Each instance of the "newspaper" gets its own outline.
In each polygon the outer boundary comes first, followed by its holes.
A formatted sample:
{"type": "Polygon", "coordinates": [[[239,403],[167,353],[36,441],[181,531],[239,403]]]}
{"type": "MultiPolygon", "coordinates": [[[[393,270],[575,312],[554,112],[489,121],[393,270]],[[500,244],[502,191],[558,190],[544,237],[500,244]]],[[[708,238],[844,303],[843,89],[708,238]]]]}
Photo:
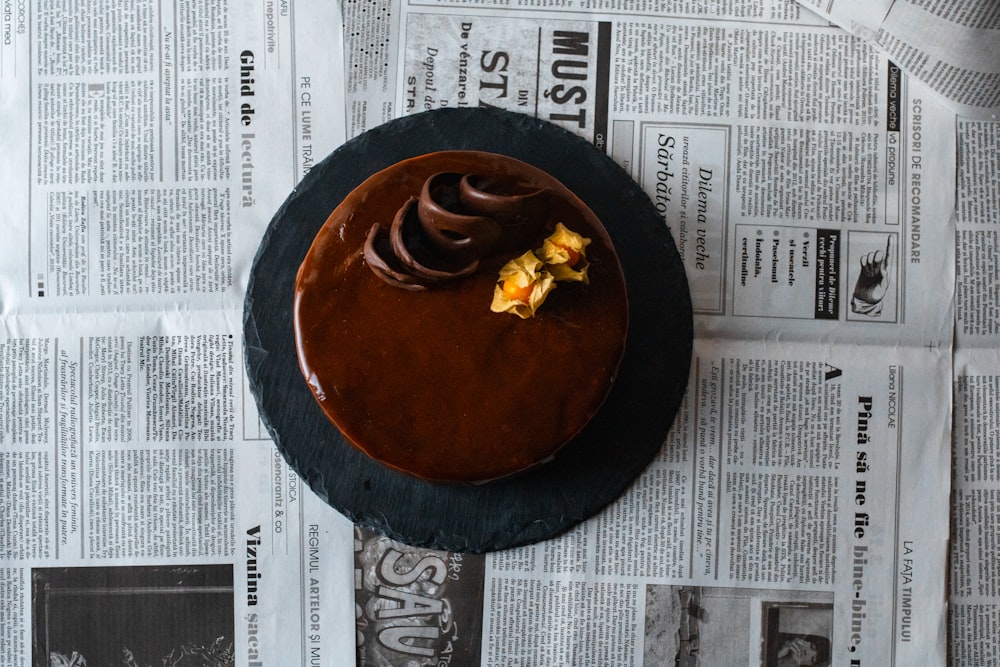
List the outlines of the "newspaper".
{"type": "Polygon", "coordinates": [[[1000,220],[996,213],[1000,194],[994,175],[1000,164],[1000,123],[961,119],[958,126],[956,325],[954,375],[954,443],[950,589],[950,619],[949,634],[954,664],[991,664],[1000,653],[996,633],[997,611],[1000,606],[1000,574],[997,570],[996,546],[1000,533],[997,511],[1000,482],[994,455],[998,441],[997,408],[1000,403],[1000,336],[995,308],[998,301],[997,258],[991,248],[1000,237],[1000,220]]]}
{"type": "Polygon", "coordinates": [[[354,653],[351,550],[351,525],[298,483],[262,428],[244,378],[241,337],[243,298],[252,259],[272,214],[309,167],[344,141],[342,18],[337,4],[315,1],[178,3],[34,2],[2,2],[0,20],[0,183],[5,194],[0,237],[0,665],[95,666],[332,664],[354,653]]]}
{"type": "Polygon", "coordinates": [[[948,539],[952,535],[951,656],[964,665],[995,653],[992,495],[999,491],[987,454],[996,386],[994,290],[997,124],[963,119],[885,52],[787,0],[721,2],[578,0],[320,3],[267,0],[196,5],[10,2],[0,12],[0,181],[6,194],[0,252],[0,665],[609,665],[945,664],[948,647],[948,539]],[[241,363],[241,302],[252,258],[269,218],[309,168],[346,139],[389,119],[430,108],[484,104],[530,113],[568,128],[607,152],[647,190],[679,243],[692,289],[697,337],[687,396],[663,451],[620,500],[564,535],[536,545],[481,556],[414,549],[353,526],[309,491],[286,465],[260,424],[241,363]],[[949,520],[953,395],[955,403],[956,514],[949,520]]]}
{"type": "Polygon", "coordinates": [[[624,3],[570,2],[427,2],[385,5],[393,23],[375,22],[355,5],[345,4],[348,135],[354,135],[393,117],[437,108],[488,105],[539,116],[590,140],[632,174],[664,216],[683,255],[695,307],[695,354],[687,396],[663,451],[620,500],[565,535],[537,545],[477,557],[413,549],[356,528],[358,665],[438,664],[529,665],[938,664],[946,663],[947,574],[956,173],[954,161],[956,116],[927,85],[910,76],[881,50],[791,3],[624,3]],[[373,70],[351,35],[378,31],[398,43],[388,64],[373,70]],[[396,554],[399,570],[377,567],[385,553],[396,554]],[[462,572],[461,583],[445,578],[451,567],[462,572]],[[407,573],[407,587],[392,584],[398,572],[407,573]]]}
{"type": "Polygon", "coordinates": [[[903,70],[927,84],[944,103],[961,115],[972,118],[1000,120],[1000,47],[1000,5],[992,1],[930,0],[911,1],[883,0],[862,3],[831,0],[797,0],[803,5],[879,47],[903,70]]]}

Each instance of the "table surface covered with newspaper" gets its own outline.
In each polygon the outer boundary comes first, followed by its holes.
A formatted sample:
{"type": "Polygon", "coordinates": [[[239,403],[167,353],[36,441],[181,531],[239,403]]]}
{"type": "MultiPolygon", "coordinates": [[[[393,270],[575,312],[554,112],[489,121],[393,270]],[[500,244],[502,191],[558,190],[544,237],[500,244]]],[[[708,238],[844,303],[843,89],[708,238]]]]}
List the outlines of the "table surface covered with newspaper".
{"type": "Polygon", "coordinates": [[[378,0],[115,4],[9,1],[0,10],[0,182],[5,196],[0,225],[0,665],[741,665],[989,664],[999,654],[998,467],[1000,172],[1000,10],[995,3],[882,1],[860,10],[839,2],[635,0],[378,0]],[[535,115],[593,141],[640,184],[670,227],[687,270],[695,313],[695,343],[688,392],[661,452],[620,499],[563,535],[529,546],[480,556],[415,549],[354,526],[305,486],[277,452],[257,413],[242,361],[242,307],[251,263],[270,218],[309,169],[344,141],[393,118],[430,109],[484,105],[535,115]]]}

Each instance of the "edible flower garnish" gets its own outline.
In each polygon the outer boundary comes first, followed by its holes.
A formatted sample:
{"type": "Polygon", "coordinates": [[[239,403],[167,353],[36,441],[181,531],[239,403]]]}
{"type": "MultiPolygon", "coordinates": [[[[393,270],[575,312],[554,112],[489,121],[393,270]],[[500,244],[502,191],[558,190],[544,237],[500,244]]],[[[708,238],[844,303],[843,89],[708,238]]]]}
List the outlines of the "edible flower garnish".
{"type": "Polygon", "coordinates": [[[586,257],[586,249],[591,241],[578,233],[568,229],[560,221],[550,236],[544,240],[542,247],[537,252],[537,257],[546,264],[549,271],[557,281],[571,281],[589,283],[588,272],[589,263],[586,257]]]}
{"type": "Polygon", "coordinates": [[[510,261],[499,270],[499,278],[495,287],[491,310],[498,313],[509,312],[517,315],[523,319],[531,318],[555,286],[555,280],[552,274],[546,269],[546,265],[531,250],[510,261]]]}
{"type": "Polygon", "coordinates": [[[500,269],[491,306],[493,312],[511,312],[524,319],[531,318],[542,304],[550,291],[555,288],[557,281],[569,281],[589,284],[588,269],[589,263],[586,257],[586,248],[592,241],[567,228],[561,222],[556,224],[554,232],[544,240],[542,247],[534,251],[529,251],[510,261],[500,269]]]}

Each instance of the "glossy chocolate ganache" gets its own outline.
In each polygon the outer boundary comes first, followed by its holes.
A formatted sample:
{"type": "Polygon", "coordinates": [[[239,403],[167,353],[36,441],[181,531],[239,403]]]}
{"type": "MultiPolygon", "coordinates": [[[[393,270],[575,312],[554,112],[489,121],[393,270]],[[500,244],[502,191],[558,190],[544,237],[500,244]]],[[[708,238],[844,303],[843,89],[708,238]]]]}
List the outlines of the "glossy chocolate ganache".
{"type": "Polygon", "coordinates": [[[547,173],[507,156],[475,151],[445,151],[411,158],[372,175],[346,197],[321,228],[297,274],[295,298],[295,333],[300,368],[323,411],[353,445],[385,465],[428,480],[482,482],[509,475],[545,461],[585,426],[608,395],[624,350],[628,324],[628,307],[623,274],[611,241],[602,224],[576,196],[547,173]],[[500,278],[522,270],[525,261],[539,270],[529,278],[500,278]],[[577,248],[561,240],[568,234],[577,240],[577,248]]]}

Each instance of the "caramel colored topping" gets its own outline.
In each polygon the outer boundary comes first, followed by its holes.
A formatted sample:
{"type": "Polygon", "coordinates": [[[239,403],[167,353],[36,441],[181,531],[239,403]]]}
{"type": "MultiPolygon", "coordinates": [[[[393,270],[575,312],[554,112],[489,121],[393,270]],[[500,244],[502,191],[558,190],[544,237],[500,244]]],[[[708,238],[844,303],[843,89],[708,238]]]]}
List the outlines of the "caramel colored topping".
{"type": "Polygon", "coordinates": [[[322,410],[350,444],[385,466],[434,482],[479,482],[500,478],[544,462],[580,432],[600,407],[616,377],[628,332],[628,303],[623,273],[609,234],[590,209],[552,176],[507,156],[469,151],[447,151],[413,157],[372,175],[342,200],[318,233],[297,275],[294,306],[295,346],[303,377],[322,410]],[[479,259],[478,268],[460,279],[433,281],[437,271],[450,272],[469,266],[473,258],[449,259],[426,238],[414,201],[427,179],[440,172],[490,175],[471,180],[477,188],[503,196],[546,191],[544,214],[532,214],[531,234],[519,240],[513,228],[495,216],[503,231],[493,251],[479,259]],[[586,248],[591,283],[569,283],[550,291],[539,313],[531,319],[496,314],[486,308],[497,286],[499,269],[510,259],[540,248],[559,222],[593,240],[586,248]],[[403,263],[409,256],[427,271],[403,263]],[[397,213],[406,208],[394,229],[397,213]],[[389,280],[407,287],[391,287],[389,280]]]}

